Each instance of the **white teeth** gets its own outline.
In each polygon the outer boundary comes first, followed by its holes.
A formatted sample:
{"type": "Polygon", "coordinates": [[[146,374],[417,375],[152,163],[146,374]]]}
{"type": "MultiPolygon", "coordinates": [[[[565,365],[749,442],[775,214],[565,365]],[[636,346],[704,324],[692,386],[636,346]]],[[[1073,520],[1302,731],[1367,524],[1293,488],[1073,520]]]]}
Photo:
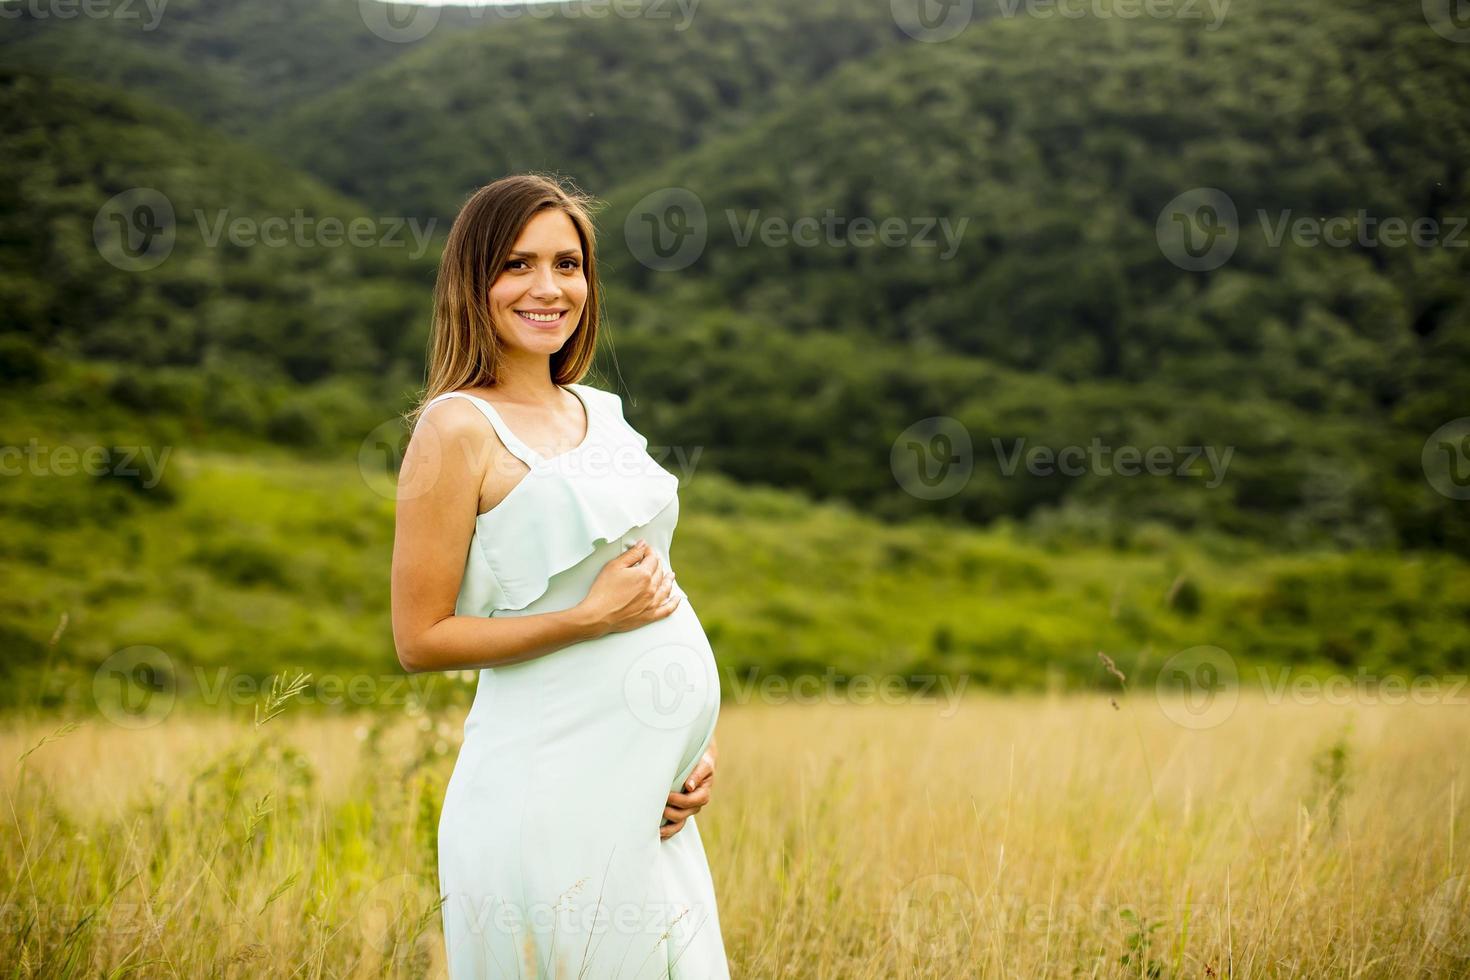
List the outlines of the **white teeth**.
{"type": "Polygon", "coordinates": [[[520,312],[520,315],[534,321],[541,322],[551,322],[560,318],[561,314],[542,314],[526,312],[520,312]]]}

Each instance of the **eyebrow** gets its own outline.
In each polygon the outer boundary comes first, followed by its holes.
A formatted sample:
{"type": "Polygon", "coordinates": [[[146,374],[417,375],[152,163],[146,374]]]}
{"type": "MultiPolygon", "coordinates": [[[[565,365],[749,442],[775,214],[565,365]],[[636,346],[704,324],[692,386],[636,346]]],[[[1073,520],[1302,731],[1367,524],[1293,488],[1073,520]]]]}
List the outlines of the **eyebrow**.
{"type": "MultiPolygon", "coordinates": [[[[563,256],[567,255],[576,256],[580,256],[582,250],[578,249],[565,249],[554,254],[557,256],[563,256]]],[[[509,254],[516,256],[536,257],[539,253],[516,250],[512,249],[509,254]]]]}

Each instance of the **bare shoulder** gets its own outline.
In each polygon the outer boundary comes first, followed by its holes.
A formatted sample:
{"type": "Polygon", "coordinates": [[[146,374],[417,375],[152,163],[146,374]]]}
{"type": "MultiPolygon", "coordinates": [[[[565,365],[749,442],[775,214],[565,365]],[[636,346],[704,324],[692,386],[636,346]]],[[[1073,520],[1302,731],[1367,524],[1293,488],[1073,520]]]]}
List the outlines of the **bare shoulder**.
{"type": "Polygon", "coordinates": [[[425,408],[421,414],[415,427],[413,438],[417,439],[421,433],[426,432],[439,438],[476,437],[483,439],[485,433],[491,430],[482,412],[466,398],[445,398],[425,408]]]}
{"type": "Polygon", "coordinates": [[[405,464],[410,460],[458,470],[469,470],[480,476],[503,456],[509,456],[498,435],[481,410],[467,398],[445,398],[426,408],[420,415],[405,453],[405,464]]]}

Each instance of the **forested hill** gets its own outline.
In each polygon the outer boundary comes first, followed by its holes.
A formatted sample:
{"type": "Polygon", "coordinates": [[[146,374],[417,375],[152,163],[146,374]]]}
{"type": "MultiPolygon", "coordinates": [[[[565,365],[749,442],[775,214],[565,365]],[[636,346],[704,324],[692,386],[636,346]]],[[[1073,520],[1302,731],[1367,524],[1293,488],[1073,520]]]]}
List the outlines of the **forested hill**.
{"type": "Polygon", "coordinates": [[[246,377],[310,382],[333,375],[417,377],[427,330],[422,316],[442,230],[383,221],[309,177],[284,166],[269,155],[201,127],[177,113],[128,95],[75,79],[0,68],[0,152],[13,170],[0,192],[0,330],[21,334],[62,356],[198,367],[225,365],[246,377]],[[361,247],[352,245],[344,227],[355,219],[366,223],[361,247]],[[338,221],[337,248],[323,230],[326,221],[338,221]],[[147,228],[135,225],[137,215],[147,215],[147,228]]]}
{"type": "Polygon", "coordinates": [[[663,206],[645,196],[668,186],[693,191],[709,240],[675,273],[648,263],[643,239],[609,236],[618,280],[644,291],[699,283],[704,296],[786,332],[833,331],[969,354],[1070,380],[1109,379],[1278,400],[1333,415],[1389,416],[1429,432],[1457,410],[1470,384],[1470,227],[1470,50],[1435,35],[1410,5],[1321,0],[1241,0],[1217,30],[1184,20],[997,19],[942,44],[906,44],[845,67],[757,123],[616,189],[610,210],[616,216],[663,206]],[[1179,268],[1159,228],[1172,199],[1206,188],[1236,212],[1234,253],[1203,269],[1179,268]],[[856,224],[891,222],[891,247],[856,224]],[[1425,245],[1409,238],[1413,222],[1421,222],[1425,245]]]}
{"type": "Polygon", "coordinates": [[[1043,16],[1023,1],[978,5],[972,23],[943,41],[915,30],[886,3],[709,0],[653,17],[479,19],[451,10],[421,38],[370,29],[374,5],[187,2],[166,8],[155,32],[96,20],[19,19],[0,41],[5,153],[21,177],[4,190],[3,329],[54,356],[239,372],[268,385],[395,381],[405,394],[419,372],[436,246],[465,193],[504,171],[552,167],[610,202],[599,218],[615,345],[595,382],[628,391],[630,412],[656,441],[702,447],[704,464],[742,478],[855,501],[881,514],[1062,520],[1109,530],[1148,518],[1296,543],[1470,545],[1465,507],[1428,482],[1421,457],[1432,432],[1461,415],[1470,381],[1470,191],[1470,48],[1432,29],[1420,4],[1333,0],[1237,0],[1183,16],[1136,16],[1108,3],[1072,5],[1087,16],[1043,16]],[[1070,477],[997,468],[1014,447],[1086,445],[1095,437],[1115,446],[1209,447],[1234,457],[1222,479],[1070,477]],[[437,227],[420,249],[404,226],[398,247],[209,244],[197,213],[263,220],[302,212],[437,227]],[[952,495],[923,496],[896,479],[891,452],[908,426],[938,415],[971,436],[977,477],[952,495]],[[179,219],[171,255],[152,269],[109,260],[97,220],[108,203],[140,187],[162,193],[179,219]],[[642,230],[696,234],[695,247],[666,263],[642,230]],[[862,219],[888,231],[854,233],[862,219]]]}
{"type": "Polygon", "coordinates": [[[442,10],[341,0],[88,0],[85,15],[80,7],[8,0],[0,3],[0,63],[74,75],[87,80],[118,87],[184,111],[215,129],[234,134],[253,133],[278,112],[349,82],[428,41],[462,29],[503,23],[505,19],[477,16],[473,8],[450,6],[442,10]]]}

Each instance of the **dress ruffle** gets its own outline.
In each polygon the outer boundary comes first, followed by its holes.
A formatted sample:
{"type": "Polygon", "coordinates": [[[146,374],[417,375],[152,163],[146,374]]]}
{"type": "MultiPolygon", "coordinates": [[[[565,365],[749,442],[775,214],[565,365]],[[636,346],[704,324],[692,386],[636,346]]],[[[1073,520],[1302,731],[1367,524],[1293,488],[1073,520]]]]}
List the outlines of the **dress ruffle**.
{"type": "Polygon", "coordinates": [[[646,451],[647,440],[624,421],[619,395],[578,384],[590,411],[598,414],[588,422],[594,427],[581,447],[547,460],[540,460],[501,503],[478,518],[476,539],[492,582],[485,582],[489,605],[495,610],[522,610],[547,592],[552,577],[580,563],[600,546],[648,523],[677,500],[678,478],[661,467],[646,451]]]}

